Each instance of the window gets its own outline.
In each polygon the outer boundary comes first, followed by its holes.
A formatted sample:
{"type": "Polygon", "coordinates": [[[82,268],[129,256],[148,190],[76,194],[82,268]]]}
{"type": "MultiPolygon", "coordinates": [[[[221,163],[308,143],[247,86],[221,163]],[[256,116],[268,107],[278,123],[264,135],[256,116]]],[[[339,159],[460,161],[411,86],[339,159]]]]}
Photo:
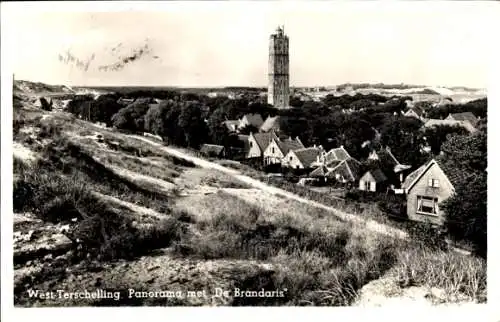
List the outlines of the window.
{"type": "Polygon", "coordinates": [[[428,181],[428,185],[429,187],[433,187],[435,188],[439,187],[439,180],[437,179],[429,179],[428,181]]]}
{"type": "Polygon", "coordinates": [[[274,154],[275,152],[275,150],[273,146],[271,149],[271,153],[274,154]]]}
{"type": "Polygon", "coordinates": [[[253,142],[251,141],[250,140],[249,145],[252,149],[253,145],[253,142]]]}
{"type": "Polygon", "coordinates": [[[366,181],[364,182],[365,188],[366,191],[370,191],[370,182],[368,181],[366,181]]]}
{"type": "Polygon", "coordinates": [[[438,198],[422,196],[417,196],[417,213],[422,213],[426,214],[437,215],[438,213],[438,198]]]}
{"type": "Polygon", "coordinates": [[[293,159],[291,155],[289,158],[289,161],[293,161],[291,160],[293,159]]]}

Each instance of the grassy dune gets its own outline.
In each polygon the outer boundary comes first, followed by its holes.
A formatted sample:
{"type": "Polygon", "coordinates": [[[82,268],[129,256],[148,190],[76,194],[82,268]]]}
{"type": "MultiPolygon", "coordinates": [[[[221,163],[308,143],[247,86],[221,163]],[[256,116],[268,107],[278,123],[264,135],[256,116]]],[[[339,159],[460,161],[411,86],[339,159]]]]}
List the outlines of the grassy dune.
{"type": "MultiPolygon", "coordinates": [[[[412,240],[404,241],[370,232],[360,224],[348,224],[320,209],[250,189],[229,176],[210,170],[200,170],[191,163],[171,156],[154,147],[123,134],[94,126],[61,113],[41,114],[24,112],[15,115],[14,141],[37,154],[37,161],[14,158],[14,213],[31,213],[46,224],[69,224],[68,236],[72,242],[71,251],[55,260],[31,259],[38,271],[26,277],[21,274],[28,266],[16,263],[15,301],[24,306],[34,306],[36,301],[25,296],[27,288],[52,289],[62,285],[77,288],[93,287],[98,276],[114,281],[104,285],[121,289],[128,287],[147,288],[149,279],[158,288],[180,287],[178,280],[168,276],[188,274],[186,287],[207,287],[215,283],[211,276],[218,276],[217,283],[224,283],[245,290],[282,290],[283,297],[233,297],[222,305],[349,305],[355,302],[363,286],[371,281],[390,276],[402,288],[413,286],[437,287],[444,290],[446,301],[470,300],[486,301],[486,261],[477,258],[435,250],[412,240]],[[150,178],[149,183],[123,175],[117,167],[150,178]],[[174,185],[173,189],[166,191],[152,181],[174,185]],[[179,188],[195,189],[184,197],[179,194],[179,188]],[[72,272],[76,266],[84,278],[78,280],[72,272]],[[135,280],[127,271],[139,271],[143,274],[135,280]],[[210,187],[213,192],[207,193],[195,187],[210,187]],[[154,251],[169,251],[157,258],[154,251]],[[154,268],[143,266],[145,262],[154,262],[154,268]],[[268,269],[256,269],[264,264],[268,269]]],[[[126,300],[108,305],[148,304],[165,305],[187,305],[186,302],[132,302],[126,300]]],[[[201,305],[211,305],[212,299],[201,300],[201,305]]]]}

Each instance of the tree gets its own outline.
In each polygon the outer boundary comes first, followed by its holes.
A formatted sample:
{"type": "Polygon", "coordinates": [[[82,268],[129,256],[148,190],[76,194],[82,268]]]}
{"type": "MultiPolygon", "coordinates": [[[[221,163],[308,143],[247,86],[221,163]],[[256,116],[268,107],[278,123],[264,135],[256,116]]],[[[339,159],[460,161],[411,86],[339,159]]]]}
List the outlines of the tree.
{"type": "Polygon", "coordinates": [[[144,118],[149,108],[149,104],[141,102],[134,102],[126,107],[121,109],[117,113],[112,116],[111,120],[114,126],[120,129],[126,130],[134,132],[144,132],[144,118]]]}
{"type": "Polygon", "coordinates": [[[487,167],[487,137],[486,133],[481,132],[477,132],[472,135],[460,135],[450,136],[446,142],[442,145],[441,149],[444,153],[445,159],[449,166],[455,168],[463,169],[469,172],[473,172],[477,171],[482,172],[486,171],[487,167]]]}
{"type": "Polygon", "coordinates": [[[305,103],[301,99],[295,96],[291,96],[290,98],[289,105],[295,108],[300,108],[305,103]]]}
{"type": "Polygon", "coordinates": [[[214,110],[208,118],[207,123],[208,128],[210,137],[212,142],[216,144],[222,144],[225,136],[229,135],[229,131],[223,123],[225,121],[228,119],[228,115],[223,107],[219,107],[214,110]]]}
{"type": "Polygon", "coordinates": [[[441,151],[441,146],[447,139],[449,135],[467,135],[467,130],[460,126],[438,125],[439,126],[429,127],[425,129],[423,135],[426,142],[430,147],[431,151],[434,155],[438,155],[441,151]]]}
{"type": "Polygon", "coordinates": [[[407,109],[407,105],[404,98],[398,97],[394,97],[389,100],[389,101],[385,102],[382,106],[379,107],[379,111],[394,114],[394,113],[399,114],[407,109]]]}
{"type": "Polygon", "coordinates": [[[202,143],[207,141],[208,129],[204,119],[202,116],[202,105],[198,102],[190,102],[183,104],[178,120],[177,125],[184,133],[186,145],[189,147],[198,148],[202,143]]]}
{"type": "Polygon", "coordinates": [[[443,144],[442,149],[444,156],[443,161],[446,167],[454,169],[458,173],[465,174],[455,187],[455,192],[453,196],[444,202],[441,206],[445,213],[445,224],[450,234],[459,239],[466,239],[474,243],[479,254],[485,256],[486,254],[487,226],[487,171],[487,155],[486,134],[482,132],[478,132],[472,135],[460,135],[450,136],[447,141],[443,144]]]}
{"type": "Polygon", "coordinates": [[[93,97],[89,95],[77,95],[73,100],[69,101],[65,109],[65,111],[69,112],[79,117],[82,117],[83,113],[83,107],[85,103],[85,102],[94,101],[93,97]]]}
{"type": "Polygon", "coordinates": [[[91,106],[91,108],[96,110],[91,113],[92,117],[91,121],[96,122],[96,121],[105,123],[107,126],[111,126],[113,122],[111,120],[113,115],[117,113],[120,109],[124,108],[119,104],[118,104],[116,99],[112,97],[106,96],[100,96],[91,106]]]}
{"type": "Polygon", "coordinates": [[[457,239],[465,239],[473,242],[479,255],[485,256],[487,248],[487,177],[486,172],[478,172],[469,176],[456,187],[454,195],[450,198],[443,202],[440,206],[446,214],[445,223],[449,233],[457,239]]]}
{"type": "Polygon", "coordinates": [[[476,117],[480,117],[482,118],[487,117],[487,98],[472,101],[462,104],[449,104],[441,106],[436,107],[428,110],[427,117],[435,119],[443,119],[447,117],[451,113],[472,112],[476,117]]]}
{"type": "Polygon", "coordinates": [[[414,107],[419,108],[425,111],[427,111],[432,108],[432,102],[426,101],[419,101],[414,103],[414,107]]]}
{"type": "Polygon", "coordinates": [[[145,116],[145,126],[146,130],[160,136],[168,144],[173,144],[181,146],[185,146],[185,138],[181,128],[178,126],[178,122],[182,107],[180,103],[172,100],[170,100],[154,106],[149,109],[145,116]]]}
{"type": "Polygon", "coordinates": [[[359,115],[349,115],[344,121],[343,123],[338,126],[339,131],[336,136],[337,145],[343,145],[346,150],[355,158],[359,159],[367,156],[369,152],[367,149],[363,148],[363,143],[375,139],[375,132],[369,122],[359,115]]]}
{"type": "Polygon", "coordinates": [[[169,108],[168,103],[161,103],[163,104],[156,105],[149,108],[144,118],[144,125],[146,131],[162,137],[165,135],[166,129],[168,126],[165,121],[165,116],[169,108]]]}
{"type": "Polygon", "coordinates": [[[353,101],[353,102],[349,104],[349,106],[351,109],[358,110],[364,109],[372,106],[376,104],[372,101],[368,99],[361,99],[359,100],[353,101]]]}
{"type": "Polygon", "coordinates": [[[425,162],[426,157],[420,153],[420,149],[423,142],[423,138],[420,131],[422,125],[421,121],[417,119],[398,116],[394,116],[381,127],[381,142],[383,146],[387,146],[391,148],[391,151],[401,163],[415,166],[419,166],[425,162]]]}

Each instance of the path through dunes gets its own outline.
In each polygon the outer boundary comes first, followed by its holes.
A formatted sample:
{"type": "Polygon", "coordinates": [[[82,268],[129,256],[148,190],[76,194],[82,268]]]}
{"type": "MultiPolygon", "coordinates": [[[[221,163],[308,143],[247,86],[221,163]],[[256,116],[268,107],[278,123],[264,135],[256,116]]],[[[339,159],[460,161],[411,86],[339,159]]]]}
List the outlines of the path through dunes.
{"type": "Polygon", "coordinates": [[[237,179],[255,188],[267,193],[277,195],[303,203],[305,203],[311,206],[324,209],[343,220],[352,222],[365,224],[367,229],[381,234],[394,236],[395,237],[405,239],[409,236],[407,233],[401,230],[382,224],[370,219],[366,219],[356,215],[350,214],[312,200],[307,199],[287,191],[267,184],[263,182],[242,174],[238,170],[227,168],[218,164],[185,153],[176,149],[137,135],[130,135],[130,137],[147,142],[147,143],[157,146],[163,150],[163,151],[176,157],[188,160],[201,167],[206,168],[215,169],[233,176],[237,179]]]}

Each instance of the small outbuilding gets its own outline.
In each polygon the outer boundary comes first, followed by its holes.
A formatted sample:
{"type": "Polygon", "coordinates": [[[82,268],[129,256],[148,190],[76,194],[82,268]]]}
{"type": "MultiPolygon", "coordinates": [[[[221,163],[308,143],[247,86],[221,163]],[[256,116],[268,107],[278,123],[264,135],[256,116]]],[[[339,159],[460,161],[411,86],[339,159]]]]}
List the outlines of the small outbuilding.
{"type": "Polygon", "coordinates": [[[360,178],[359,183],[359,190],[374,192],[379,191],[385,187],[387,183],[388,179],[380,169],[377,169],[368,171],[360,178]]]}
{"type": "Polygon", "coordinates": [[[207,144],[203,144],[200,149],[200,152],[204,155],[208,157],[217,157],[221,158],[225,157],[225,150],[224,146],[218,145],[207,144]]]}

